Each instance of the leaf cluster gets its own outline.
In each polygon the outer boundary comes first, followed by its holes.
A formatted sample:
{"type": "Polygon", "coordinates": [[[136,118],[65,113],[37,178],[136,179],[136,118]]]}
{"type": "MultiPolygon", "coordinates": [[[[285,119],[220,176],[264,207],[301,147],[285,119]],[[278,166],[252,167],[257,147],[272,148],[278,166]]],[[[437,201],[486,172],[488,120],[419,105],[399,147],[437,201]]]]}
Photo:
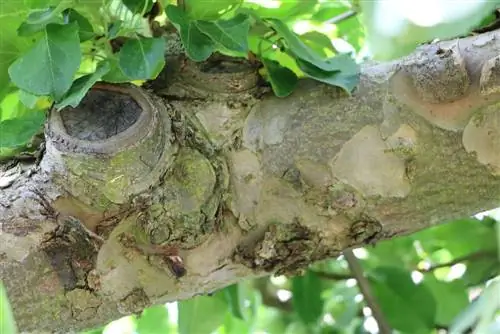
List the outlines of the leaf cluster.
{"type": "MultiPolygon", "coordinates": [[[[0,128],[9,128],[0,144],[0,157],[7,156],[29,142],[30,138],[40,128],[43,110],[53,103],[58,110],[67,107],[76,107],[91,87],[98,81],[117,83],[129,82],[139,84],[156,78],[165,65],[166,34],[160,33],[173,25],[180,36],[186,55],[194,61],[204,61],[216,52],[254,62],[277,96],[284,97],[292,92],[300,78],[306,77],[339,87],[349,93],[354,89],[359,77],[358,66],[350,54],[336,50],[331,43],[332,33],[319,33],[310,27],[307,32],[298,34],[294,27],[302,18],[319,25],[329,16],[350,8],[348,3],[325,4],[319,1],[290,1],[275,10],[243,0],[188,0],[177,4],[164,0],[105,0],[98,2],[87,0],[33,0],[20,12],[16,0],[5,0],[0,9],[5,27],[0,45],[0,100],[12,94],[10,105],[0,115],[0,128]],[[5,115],[13,108],[25,108],[16,118],[20,123],[26,123],[22,129],[5,115]],[[18,106],[13,100],[19,101],[24,107],[18,106]]],[[[355,45],[360,46],[360,35],[357,34],[355,45]]],[[[353,52],[356,48],[352,47],[348,51],[353,52]]],[[[358,23],[356,31],[361,30],[358,23]]]]}

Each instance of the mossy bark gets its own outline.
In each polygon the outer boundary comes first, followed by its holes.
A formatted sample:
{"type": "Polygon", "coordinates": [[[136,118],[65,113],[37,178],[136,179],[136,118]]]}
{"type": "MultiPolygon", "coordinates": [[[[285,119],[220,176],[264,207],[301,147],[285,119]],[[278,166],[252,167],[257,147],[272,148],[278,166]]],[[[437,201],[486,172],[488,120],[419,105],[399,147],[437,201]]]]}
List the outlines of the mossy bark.
{"type": "Polygon", "coordinates": [[[500,41],[489,33],[456,41],[423,46],[411,56],[391,63],[363,65],[360,87],[350,97],[335,88],[308,81],[301,82],[297,90],[288,98],[277,98],[259,83],[257,72],[249,64],[219,57],[198,65],[171,55],[165,74],[143,88],[128,86],[102,86],[115,110],[106,109],[108,119],[127,118],[114,132],[102,126],[102,105],[91,105],[85,128],[75,128],[72,110],[63,111],[62,119],[52,112],[46,129],[47,150],[40,165],[3,165],[0,174],[0,222],[3,232],[0,236],[1,279],[5,283],[20,329],[27,331],[68,331],[101,325],[122,315],[133,313],[151,305],[211,292],[240,280],[274,273],[297,274],[311,262],[338,255],[342,250],[413,232],[446,221],[496,207],[500,196],[499,164],[498,83],[500,41]],[[117,102],[116,94],[129,94],[140,107],[140,114],[117,102]],[[169,265],[179,260],[186,272],[181,278],[169,265]]]}

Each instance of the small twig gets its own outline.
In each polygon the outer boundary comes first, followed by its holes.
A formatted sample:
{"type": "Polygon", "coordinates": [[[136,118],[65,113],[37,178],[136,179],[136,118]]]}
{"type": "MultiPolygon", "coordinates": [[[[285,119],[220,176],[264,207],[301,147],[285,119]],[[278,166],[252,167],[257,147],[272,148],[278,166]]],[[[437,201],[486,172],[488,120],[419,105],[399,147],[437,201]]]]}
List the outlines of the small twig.
{"type": "Polygon", "coordinates": [[[338,273],[324,272],[320,271],[310,270],[312,272],[318,276],[318,277],[330,280],[345,280],[355,278],[352,274],[348,273],[338,273]]]}
{"type": "Polygon", "coordinates": [[[357,12],[353,11],[354,10],[350,10],[346,12],[345,12],[330,19],[325,22],[325,23],[330,24],[337,24],[341,22],[357,15],[357,12]]]}
{"type": "Polygon", "coordinates": [[[434,265],[426,269],[416,269],[419,271],[423,273],[427,272],[431,272],[437,269],[446,267],[450,267],[456,264],[467,261],[468,260],[474,260],[482,258],[490,258],[488,257],[495,258],[497,254],[493,251],[486,251],[482,250],[484,251],[479,251],[465,255],[461,257],[456,258],[448,262],[434,265]]]}
{"type": "Polygon", "coordinates": [[[343,254],[353,275],[357,281],[360,290],[365,299],[368,306],[372,311],[374,317],[379,327],[380,333],[385,334],[391,334],[392,330],[389,324],[386,320],[384,315],[371,290],[369,282],[365,276],[362,268],[358,260],[351,249],[343,251],[343,254]]]}

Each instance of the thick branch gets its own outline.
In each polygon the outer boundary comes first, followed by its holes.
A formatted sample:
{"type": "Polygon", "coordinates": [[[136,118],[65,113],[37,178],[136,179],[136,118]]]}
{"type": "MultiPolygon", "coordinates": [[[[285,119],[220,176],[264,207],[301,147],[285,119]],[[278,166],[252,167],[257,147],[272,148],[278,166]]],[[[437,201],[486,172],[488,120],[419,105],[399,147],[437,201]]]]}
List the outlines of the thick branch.
{"type": "Polygon", "coordinates": [[[368,64],[363,67],[360,85],[351,97],[330,86],[304,80],[295,93],[283,100],[263,91],[254,66],[219,56],[202,64],[194,64],[180,57],[170,57],[167,70],[152,85],[154,92],[130,86],[98,85],[77,110],[65,109],[60,114],[52,113],[46,130],[47,148],[39,169],[24,165],[0,173],[1,275],[11,300],[21,330],[67,330],[97,326],[150,305],[210,292],[243,279],[277,274],[292,274],[316,260],[337,256],[343,250],[423,229],[442,222],[493,208],[500,193],[498,142],[499,59],[500,39],[493,32],[456,41],[424,46],[410,57],[388,64],[368,64]],[[165,250],[169,252],[145,252],[137,250],[165,250]]]}

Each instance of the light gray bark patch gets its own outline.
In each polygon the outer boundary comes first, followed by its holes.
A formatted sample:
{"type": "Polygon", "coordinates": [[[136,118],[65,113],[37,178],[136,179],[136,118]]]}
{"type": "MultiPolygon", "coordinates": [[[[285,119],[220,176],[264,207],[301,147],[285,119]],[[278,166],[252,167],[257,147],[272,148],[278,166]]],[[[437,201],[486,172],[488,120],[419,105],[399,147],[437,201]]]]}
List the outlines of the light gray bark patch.
{"type": "Polygon", "coordinates": [[[398,157],[390,151],[382,139],[378,129],[373,126],[366,126],[350,140],[346,142],[336,157],[331,162],[331,169],[333,176],[350,185],[356,188],[366,196],[374,196],[379,195],[385,197],[404,197],[410,192],[410,185],[405,176],[405,165],[404,160],[398,157]]]}
{"type": "Polygon", "coordinates": [[[467,152],[475,152],[478,162],[489,167],[491,171],[494,175],[500,175],[500,157],[498,153],[500,149],[500,135],[499,131],[500,123],[500,112],[498,112],[498,103],[485,108],[484,113],[479,115],[471,120],[466,127],[463,134],[462,139],[464,147],[467,152]]]}
{"type": "Polygon", "coordinates": [[[230,157],[230,161],[231,179],[233,200],[231,204],[231,208],[235,214],[243,214],[246,216],[250,216],[253,212],[259,201],[261,189],[262,177],[262,173],[259,159],[256,155],[248,150],[244,150],[232,153],[230,157]]]}
{"type": "Polygon", "coordinates": [[[496,93],[500,93],[500,56],[496,56],[487,60],[483,66],[481,73],[480,82],[480,90],[482,95],[487,95],[496,93]]]}

